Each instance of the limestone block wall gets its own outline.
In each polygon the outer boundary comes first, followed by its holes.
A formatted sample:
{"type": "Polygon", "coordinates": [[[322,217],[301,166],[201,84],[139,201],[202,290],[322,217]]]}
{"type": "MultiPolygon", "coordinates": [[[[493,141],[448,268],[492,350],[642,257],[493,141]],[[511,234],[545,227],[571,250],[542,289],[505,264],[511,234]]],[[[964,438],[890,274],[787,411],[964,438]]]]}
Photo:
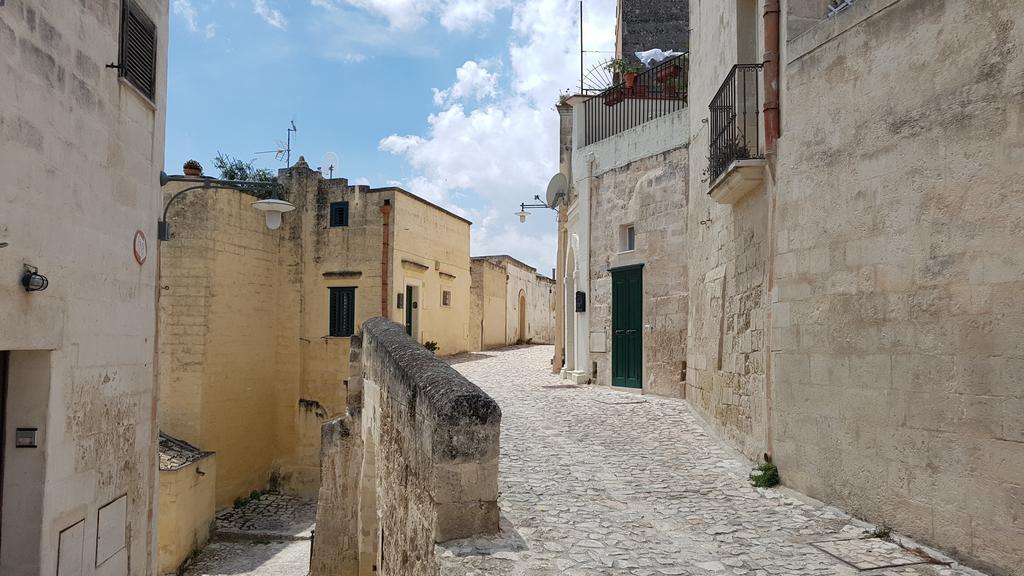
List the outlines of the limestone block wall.
{"type": "Polygon", "coordinates": [[[1024,491],[1024,388],[1019,377],[1024,366],[1024,209],[1020,168],[1024,163],[1024,31],[1018,2],[994,0],[971,2],[909,0],[877,2],[867,0],[788,43],[779,163],[777,246],[775,253],[772,351],[775,395],[776,458],[786,482],[807,493],[945,549],[995,574],[1024,574],[1024,491]]]}
{"type": "Polygon", "coordinates": [[[745,1],[716,3],[691,3],[691,22],[695,23],[691,40],[690,116],[692,125],[704,127],[694,131],[691,146],[689,179],[691,191],[688,217],[689,269],[689,318],[686,333],[688,353],[686,399],[715,431],[753,460],[767,449],[766,375],[767,371],[767,273],[769,242],[768,192],[762,187],[731,206],[717,203],[709,197],[708,162],[710,139],[708,126],[702,122],[709,116],[709,104],[735,63],[756,61],[759,28],[750,24],[759,20],[757,2],[745,1]]]}
{"type": "Polygon", "coordinates": [[[679,147],[606,172],[595,178],[592,215],[593,234],[591,240],[592,331],[601,333],[602,342],[597,348],[592,338],[592,357],[597,363],[597,383],[607,385],[612,383],[612,269],[643,263],[643,382],[645,392],[682,398],[685,374],[687,314],[689,291],[686,281],[688,261],[686,254],[689,248],[686,235],[688,149],[679,147]],[[623,245],[623,226],[635,226],[635,250],[627,251],[623,245]]]}
{"type": "Polygon", "coordinates": [[[596,363],[596,383],[610,385],[612,381],[612,268],[643,264],[643,384],[645,392],[682,398],[686,355],[686,330],[689,287],[686,282],[688,241],[687,236],[689,137],[688,110],[683,109],[579,150],[578,157],[593,159],[588,174],[590,238],[587,270],[589,274],[589,331],[587,343],[591,360],[596,363]],[[624,226],[635,226],[635,250],[627,251],[623,243],[624,226]]]}
{"type": "Polygon", "coordinates": [[[159,540],[159,574],[177,574],[182,563],[195,551],[199,550],[208,542],[215,515],[216,458],[212,453],[201,460],[175,470],[161,470],[159,477],[159,516],[158,520],[159,540]]]}
{"type": "MultiPolygon", "coordinates": [[[[276,279],[279,233],[266,229],[262,215],[251,207],[253,196],[225,188],[214,192],[198,191],[187,193],[168,212],[173,239],[163,244],[162,277],[160,365],[161,423],[164,431],[193,444],[207,447],[218,454],[217,507],[229,506],[236,497],[267,485],[279,456],[279,441],[285,446],[288,438],[278,434],[276,405],[279,383],[275,355],[278,333],[277,304],[280,296],[276,279]]],[[[168,198],[186,185],[167,185],[164,195],[168,198]]]]}
{"type": "Polygon", "coordinates": [[[415,576],[435,574],[434,543],[498,531],[497,482],[501,410],[490,397],[405,334],[404,326],[376,317],[364,323],[361,344],[352,358],[354,376],[349,392],[363,401],[351,401],[347,416],[324,424],[323,477],[317,515],[317,530],[311,565],[311,575],[364,574],[415,576]]]}
{"type": "Polygon", "coordinates": [[[59,549],[82,564],[81,574],[112,573],[142,575],[156,571],[156,495],[155,358],[157,273],[156,224],[161,206],[158,179],[163,162],[164,140],[168,1],[138,0],[157,28],[155,98],[148,100],[104,65],[117,59],[121,2],[66,2],[58,0],[7,0],[0,9],[0,171],[4,179],[0,192],[0,270],[0,355],[10,351],[7,404],[19,418],[7,425],[38,428],[38,448],[14,450],[13,429],[8,434],[0,570],[6,576],[56,574],[59,549]],[[26,293],[19,281],[27,262],[50,279],[45,292],[26,293]],[[115,541],[109,558],[97,563],[97,527],[125,535],[123,541],[115,541]],[[148,258],[140,265],[132,255],[136,230],[148,237],[148,258]],[[114,501],[125,514],[100,514],[101,508],[114,501]]]}

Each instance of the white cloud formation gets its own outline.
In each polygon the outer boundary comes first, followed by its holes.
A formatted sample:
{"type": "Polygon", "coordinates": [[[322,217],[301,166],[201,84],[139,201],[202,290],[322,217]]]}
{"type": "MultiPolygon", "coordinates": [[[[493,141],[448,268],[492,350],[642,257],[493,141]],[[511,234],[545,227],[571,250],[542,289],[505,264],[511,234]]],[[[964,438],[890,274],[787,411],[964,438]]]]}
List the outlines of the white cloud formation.
{"type": "Polygon", "coordinates": [[[273,8],[268,5],[266,0],[252,0],[252,4],[254,13],[264,20],[268,24],[279,29],[283,30],[287,28],[287,20],[280,10],[273,8]]]}
{"type": "MultiPolygon", "coordinates": [[[[524,226],[514,216],[520,202],[530,201],[535,194],[543,195],[548,179],[558,170],[558,118],[552,107],[563,90],[577,85],[579,76],[579,5],[576,0],[522,0],[513,7],[513,38],[508,47],[510,73],[499,78],[478,62],[466,62],[456,72],[456,82],[446,90],[435,90],[434,101],[444,109],[429,116],[426,134],[392,135],[380,140],[379,149],[405,158],[414,173],[402,186],[473,221],[472,236],[473,254],[510,253],[548,275],[555,262],[556,228],[553,211],[538,209],[524,226]]],[[[588,50],[613,51],[615,0],[591,0],[586,4],[585,31],[588,50]]],[[[497,0],[453,0],[446,5],[460,4],[468,20],[482,21],[505,3],[497,0]]],[[[444,3],[434,8],[445,27],[455,26],[452,22],[445,23],[444,3]]],[[[587,54],[588,67],[608,55],[587,54]]]]}
{"type": "Polygon", "coordinates": [[[509,7],[512,3],[508,0],[447,0],[440,8],[440,23],[448,30],[468,31],[474,27],[492,21],[496,11],[509,7]]]}
{"type": "Polygon", "coordinates": [[[190,31],[194,32],[198,30],[198,15],[196,10],[190,0],[174,0],[172,4],[173,13],[181,17],[185,21],[186,25],[190,31]]]}
{"type": "Polygon", "coordinates": [[[492,21],[496,11],[512,6],[511,0],[310,0],[312,5],[330,10],[338,10],[342,2],[386,19],[390,29],[406,31],[415,29],[425,24],[431,15],[436,15],[442,26],[449,31],[469,31],[475,26],[492,21]]]}
{"type": "Polygon", "coordinates": [[[465,99],[474,98],[479,101],[496,95],[498,77],[476,61],[468,61],[456,70],[456,81],[450,88],[443,90],[434,89],[433,98],[436,105],[442,105],[457,102],[465,99]]]}

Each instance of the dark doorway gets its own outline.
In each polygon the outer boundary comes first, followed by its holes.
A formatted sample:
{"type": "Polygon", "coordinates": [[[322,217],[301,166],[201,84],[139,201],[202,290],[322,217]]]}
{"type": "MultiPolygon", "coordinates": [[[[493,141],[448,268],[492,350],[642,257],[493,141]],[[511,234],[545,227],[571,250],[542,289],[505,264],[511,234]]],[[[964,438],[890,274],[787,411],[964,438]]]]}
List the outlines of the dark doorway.
{"type": "Polygon", "coordinates": [[[413,310],[414,306],[413,295],[413,286],[406,286],[405,305],[405,327],[408,335],[413,336],[413,310]]]}
{"type": "Polygon", "coordinates": [[[612,384],[616,386],[641,389],[642,385],[642,376],[643,352],[642,345],[643,295],[642,266],[612,270],[613,283],[612,306],[612,384]]]}
{"type": "Polygon", "coordinates": [[[6,415],[8,376],[8,359],[9,353],[6,351],[0,351],[0,549],[2,549],[3,538],[2,533],[4,476],[6,461],[6,432],[7,426],[6,415]]]}

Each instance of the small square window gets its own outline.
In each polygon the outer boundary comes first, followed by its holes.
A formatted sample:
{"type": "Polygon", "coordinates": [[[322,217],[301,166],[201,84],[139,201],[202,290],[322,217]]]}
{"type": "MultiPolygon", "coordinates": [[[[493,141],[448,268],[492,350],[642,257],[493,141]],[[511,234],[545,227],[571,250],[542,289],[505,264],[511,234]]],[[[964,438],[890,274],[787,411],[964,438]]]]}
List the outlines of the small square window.
{"type": "Polygon", "coordinates": [[[442,293],[442,303],[441,301],[442,306],[448,307],[451,306],[452,292],[449,290],[443,290],[442,293]]]}
{"type": "Polygon", "coordinates": [[[625,225],[620,228],[620,252],[627,252],[635,250],[636,233],[635,232],[635,225],[625,225]]]}
{"type": "Polygon", "coordinates": [[[330,204],[330,227],[345,227],[349,226],[349,207],[348,202],[341,201],[343,202],[335,202],[330,204]]]}

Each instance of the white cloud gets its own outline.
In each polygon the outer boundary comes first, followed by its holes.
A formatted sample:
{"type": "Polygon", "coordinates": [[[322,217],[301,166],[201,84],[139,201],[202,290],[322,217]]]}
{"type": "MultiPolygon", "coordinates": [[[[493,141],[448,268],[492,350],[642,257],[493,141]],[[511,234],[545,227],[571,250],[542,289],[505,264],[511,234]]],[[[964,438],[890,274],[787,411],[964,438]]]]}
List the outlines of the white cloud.
{"type": "Polygon", "coordinates": [[[440,19],[442,26],[449,30],[467,31],[479,25],[491,22],[496,11],[510,6],[511,2],[507,0],[447,0],[441,8],[440,19]]]}
{"type": "Polygon", "coordinates": [[[174,0],[172,4],[172,9],[175,14],[183,18],[189,30],[193,32],[198,31],[198,15],[196,10],[190,0],[174,0]]]}
{"type": "Polygon", "coordinates": [[[207,39],[213,38],[216,34],[216,24],[208,23],[204,28],[204,34],[207,39]]]}
{"type": "MultiPolygon", "coordinates": [[[[435,6],[435,0],[346,0],[350,5],[380,15],[387,19],[391,28],[395,30],[407,30],[417,28],[425,22],[425,17],[435,6]]],[[[322,2],[326,0],[316,0],[322,2]]]]}
{"type": "MultiPolygon", "coordinates": [[[[558,169],[558,116],[552,109],[561,91],[577,85],[579,76],[579,5],[576,0],[522,0],[513,7],[513,39],[508,46],[509,74],[499,78],[478,61],[466,62],[456,72],[456,82],[446,90],[435,90],[434,101],[444,109],[429,116],[426,134],[392,135],[380,141],[379,149],[405,158],[414,172],[403,187],[474,221],[472,232],[473,254],[509,253],[548,274],[555,263],[556,225],[551,210],[538,209],[524,226],[513,216],[521,202],[530,202],[535,194],[543,195],[547,182],[558,169]]],[[[586,3],[585,32],[588,50],[605,51],[614,50],[615,0],[591,0],[586,3]]],[[[483,22],[506,3],[500,0],[451,0],[436,7],[445,28],[458,28],[455,22],[483,22]],[[444,23],[445,14],[464,14],[464,20],[454,18],[444,23]]],[[[587,55],[587,67],[608,55],[587,55]]]]}
{"type": "Polygon", "coordinates": [[[287,20],[279,10],[268,5],[266,0],[252,0],[253,9],[255,14],[259,16],[268,24],[279,29],[283,30],[287,28],[287,20]]]}
{"type": "Polygon", "coordinates": [[[478,101],[495,96],[497,85],[497,76],[475,61],[468,61],[456,70],[456,81],[450,88],[443,90],[434,89],[434,102],[438,105],[460,101],[472,97],[478,101]]]}

